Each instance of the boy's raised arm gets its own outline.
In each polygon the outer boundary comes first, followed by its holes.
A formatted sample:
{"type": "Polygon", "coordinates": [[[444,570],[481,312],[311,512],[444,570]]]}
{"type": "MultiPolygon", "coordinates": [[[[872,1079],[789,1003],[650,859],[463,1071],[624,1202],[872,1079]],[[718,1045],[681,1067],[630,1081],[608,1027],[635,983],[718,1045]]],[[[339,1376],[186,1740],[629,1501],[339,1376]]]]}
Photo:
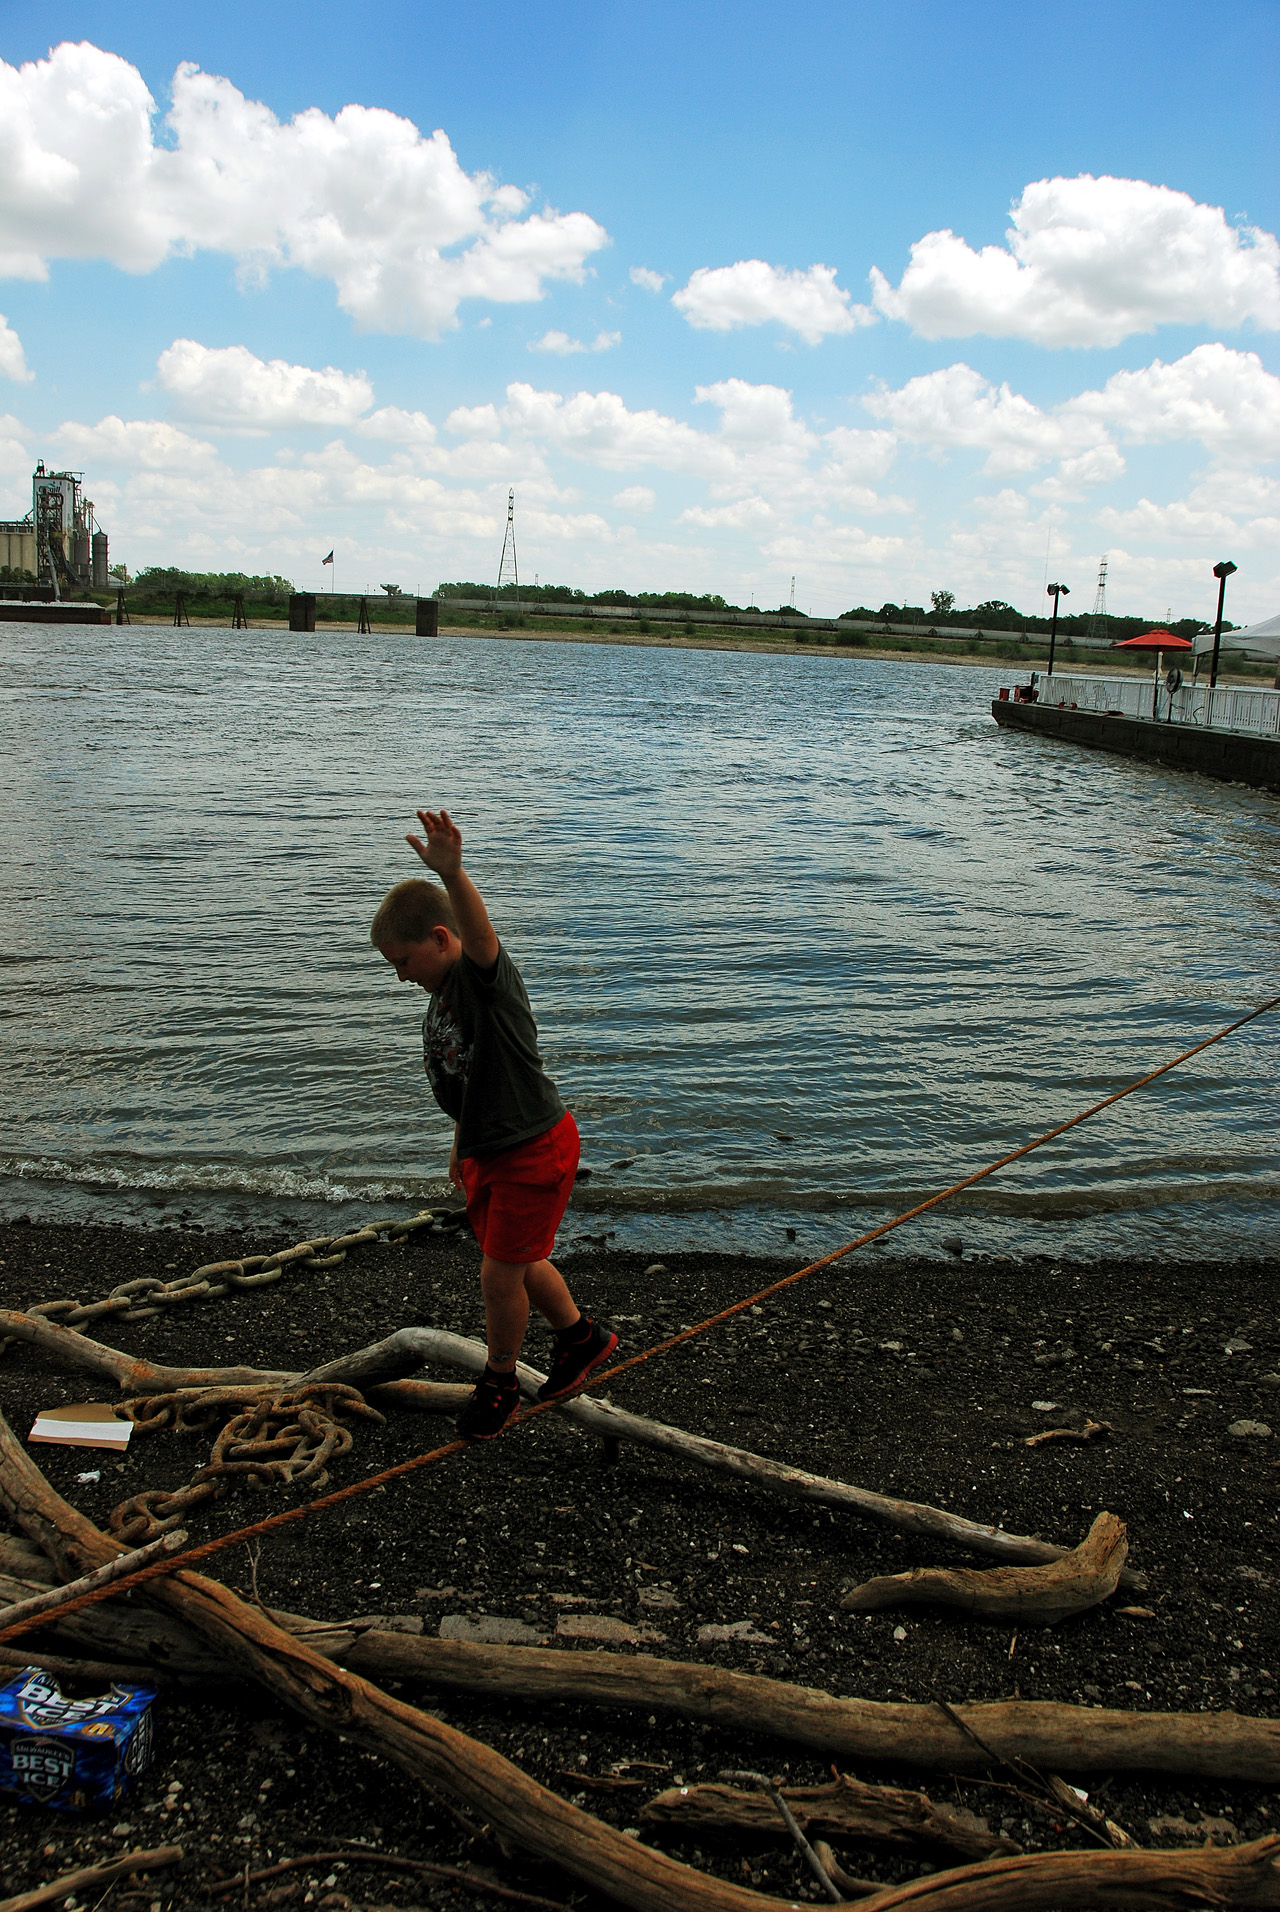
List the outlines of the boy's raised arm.
{"type": "Polygon", "coordinates": [[[405,838],[427,867],[440,876],[454,909],[464,953],[480,968],[488,969],[498,960],[499,944],[480,893],[463,868],[461,831],[444,809],[436,813],[421,809],[416,812],[425,832],[425,841],[411,833],[405,838]]]}

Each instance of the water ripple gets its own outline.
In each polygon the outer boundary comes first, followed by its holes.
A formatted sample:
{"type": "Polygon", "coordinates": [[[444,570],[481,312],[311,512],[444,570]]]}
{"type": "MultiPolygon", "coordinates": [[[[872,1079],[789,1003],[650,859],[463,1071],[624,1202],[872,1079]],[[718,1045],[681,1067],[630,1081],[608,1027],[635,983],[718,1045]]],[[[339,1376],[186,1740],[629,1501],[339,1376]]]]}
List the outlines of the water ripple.
{"type": "MultiPolygon", "coordinates": [[[[0,626],[0,1202],[6,1212],[149,1215],[188,1202],[202,1217],[315,1219],[443,1194],[448,1134],[420,1075],[417,993],[399,989],[366,940],[381,891],[414,868],[401,841],[417,801],[445,801],[464,824],[470,862],[529,981],[549,1062],[577,1112],[592,1172],[566,1224],[653,1246],[705,1245],[825,1247],[977,1167],[1185,1048],[1278,984],[1280,805],[1262,794],[994,729],[985,710],[999,677],[969,668],[537,642],[0,626]]],[[[1272,1248],[1280,1167],[1277,1029],[1262,1021],[965,1198],[963,1232],[984,1246],[1072,1252],[1256,1253],[1272,1248]]]]}

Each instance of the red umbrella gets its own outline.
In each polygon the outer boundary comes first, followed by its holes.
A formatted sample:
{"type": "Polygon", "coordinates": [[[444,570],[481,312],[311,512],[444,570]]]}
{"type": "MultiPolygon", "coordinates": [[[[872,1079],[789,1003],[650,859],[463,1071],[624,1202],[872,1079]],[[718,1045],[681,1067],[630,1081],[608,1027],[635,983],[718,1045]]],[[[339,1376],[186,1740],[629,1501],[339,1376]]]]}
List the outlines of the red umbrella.
{"type": "Polygon", "coordinates": [[[1114,644],[1111,648],[1141,651],[1165,651],[1192,650],[1194,646],[1190,640],[1161,629],[1156,629],[1114,644]]]}
{"type": "MultiPolygon", "coordinates": [[[[1191,642],[1162,628],[1158,628],[1112,645],[1112,649],[1124,649],[1136,652],[1156,653],[1153,690],[1152,719],[1158,718],[1160,678],[1164,654],[1171,651],[1191,651],[1195,648],[1191,642]]],[[[1173,697],[1181,681],[1181,672],[1171,669],[1167,682],[1169,697],[1171,722],[1173,697]]]]}

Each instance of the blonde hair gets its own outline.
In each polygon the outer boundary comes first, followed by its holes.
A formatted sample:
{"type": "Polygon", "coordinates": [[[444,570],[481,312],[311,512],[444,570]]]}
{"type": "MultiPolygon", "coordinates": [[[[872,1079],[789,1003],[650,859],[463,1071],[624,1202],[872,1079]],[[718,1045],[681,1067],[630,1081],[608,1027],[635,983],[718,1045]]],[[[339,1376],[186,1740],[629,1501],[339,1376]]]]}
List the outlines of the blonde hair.
{"type": "Polygon", "coordinates": [[[448,895],[440,885],[416,878],[401,881],[386,894],[375,913],[370,930],[370,942],[380,950],[390,943],[420,943],[427,940],[432,929],[441,925],[457,935],[457,920],[448,895]]]}

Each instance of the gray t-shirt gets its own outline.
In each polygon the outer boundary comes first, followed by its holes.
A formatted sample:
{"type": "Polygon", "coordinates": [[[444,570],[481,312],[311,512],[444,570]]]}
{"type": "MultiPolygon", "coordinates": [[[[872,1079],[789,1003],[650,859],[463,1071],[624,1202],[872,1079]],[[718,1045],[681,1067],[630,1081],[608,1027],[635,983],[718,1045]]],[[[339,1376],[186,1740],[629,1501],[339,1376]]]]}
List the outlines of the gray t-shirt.
{"type": "Polygon", "coordinates": [[[432,993],[423,1024],[424,1066],[437,1104],[459,1125],[457,1147],[459,1156],[480,1157],[497,1154],[546,1132],[566,1113],[565,1105],[543,1068],[537,1047],[537,1031],[521,975],[502,946],[492,969],[484,970],[463,953],[439,991],[432,993]]]}

